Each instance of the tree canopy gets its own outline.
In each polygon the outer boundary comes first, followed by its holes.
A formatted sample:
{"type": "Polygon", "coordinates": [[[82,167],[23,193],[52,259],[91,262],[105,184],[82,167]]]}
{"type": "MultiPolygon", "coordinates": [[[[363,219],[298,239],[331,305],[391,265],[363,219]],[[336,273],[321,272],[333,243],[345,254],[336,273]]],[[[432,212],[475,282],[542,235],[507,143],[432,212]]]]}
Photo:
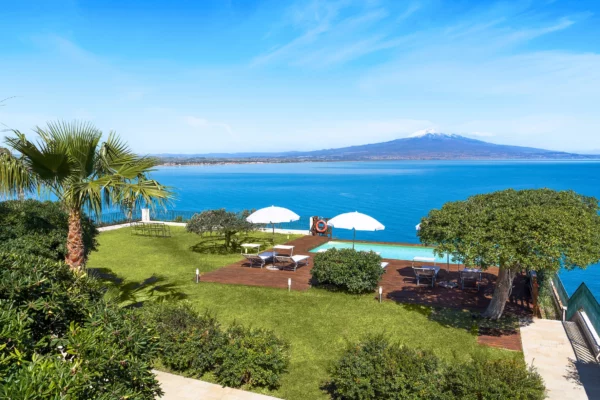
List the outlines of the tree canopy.
{"type": "Polygon", "coordinates": [[[193,216],[187,224],[186,228],[188,232],[192,232],[197,234],[212,233],[214,232],[223,236],[225,243],[225,248],[230,249],[233,245],[233,236],[240,232],[248,232],[256,229],[256,225],[245,220],[252,213],[248,209],[238,213],[225,210],[226,209],[217,209],[215,210],[206,210],[193,216]]]}
{"type": "MultiPolygon", "coordinates": [[[[583,268],[600,260],[600,207],[597,199],[568,191],[556,191],[548,189],[516,190],[509,189],[488,194],[475,195],[466,200],[446,203],[441,209],[432,210],[422,220],[418,235],[422,243],[436,246],[435,252],[440,255],[449,254],[466,265],[477,266],[486,269],[491,266],[500,266],[501,273],[510,272],[507,278],[511,286],[515,271],[529,270],[557,272],[561,268],[583,268]]],[[[498,288],[509,290],[502,282],[503,275],[499,277],[494,297],[498,295],[498,288]]],[[[496,311],[491,317],[499,316],[496,311]]]]}

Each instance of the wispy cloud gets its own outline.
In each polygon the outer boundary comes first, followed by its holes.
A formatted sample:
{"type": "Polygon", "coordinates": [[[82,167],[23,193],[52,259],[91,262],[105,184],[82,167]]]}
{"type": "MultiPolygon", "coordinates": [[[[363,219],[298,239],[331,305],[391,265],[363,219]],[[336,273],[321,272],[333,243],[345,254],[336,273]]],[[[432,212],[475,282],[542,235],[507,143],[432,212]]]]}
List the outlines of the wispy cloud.
{"type": "Polygon", "coordinates": [[[310,2],[308,6],[301,8],[297,5],[293,7],[289,19],[289,24],[300,29],[300,33],[287,42],[276,47],[254,58],[252,65],[257,66],[273,63],[280,63],[317,68],[343,63],[366,55],[395,47],[405,42],[395,34],[397,25],[417,12],[421,7],[413,2],[398,12],[390,10],[385,4],[373,1],[347,1],[330,2],[317,0],[310,2]]]}

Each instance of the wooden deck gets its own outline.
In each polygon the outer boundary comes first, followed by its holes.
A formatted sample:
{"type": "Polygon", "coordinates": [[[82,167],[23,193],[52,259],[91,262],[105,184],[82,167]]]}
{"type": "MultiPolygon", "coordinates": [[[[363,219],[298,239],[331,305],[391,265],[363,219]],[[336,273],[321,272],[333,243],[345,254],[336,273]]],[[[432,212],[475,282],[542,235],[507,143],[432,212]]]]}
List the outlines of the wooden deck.
{"type": "Polygon", "coordinates": [[[296,271],[288,270],[270,270],[266,268],[248,267],[247,263],[245,259],[217,270],[202,275],[201,281],[206,282],[214,282],[228,284],[234,284],[280,288],[288,288],[288,278],[292,278],[292,290],[305,290],[309,288],[311,279],[310,270],[313,264],[313,254],[308,251],[328,241],[330,238],[317,236],[304,236],[286,243],[286,244],[295,246],[294,250],[294,254],[310,256],[309,266],[299,267],[296,271]]]}
{"type": "MultiPolygon", "coordinates": [[[[410,261],[394,260],[385,259],[389,264],[380,283],[383,289],[383,298],[389,301],[438,307],[447,307],[477,311],[482,311],[488,305],[494,290],[494,284],[498,272],[497,268],[491,268],[483,274],[483,281],[479,289],[447,289],[439,286],[433,287],[426,285],[417,286],[410,261]]],[[[305,290],[311,287],[311,277],[310,270],[313,265],[313,255],[310,250],[328,241],[328,237],[305,236],[286,243],[295,246],[293,254],[310,255],[309,266],[299,267],[296,271],[288,270],[271,270],[257,267],[251,268],[243,260],[203,275],[201,281],[210,282],[279,288],[287,289],[288,278],[292,279],[291,290],[305,290]]],[[[525,284],[525,278],[521,276],[515,279],[515,284],[505,312],[520,316],[531,315],[531,306],[529,294],[525,284]]],[[[492,332],[482,331],[478,342],[487,345],[521,351],[520,337],[518,332],[492,332]]],[[[458,266],[451,264],[448,272],[445,264],[441,264],[442,269],[439,273],[437,281],[458,280],[458,266]]]]}

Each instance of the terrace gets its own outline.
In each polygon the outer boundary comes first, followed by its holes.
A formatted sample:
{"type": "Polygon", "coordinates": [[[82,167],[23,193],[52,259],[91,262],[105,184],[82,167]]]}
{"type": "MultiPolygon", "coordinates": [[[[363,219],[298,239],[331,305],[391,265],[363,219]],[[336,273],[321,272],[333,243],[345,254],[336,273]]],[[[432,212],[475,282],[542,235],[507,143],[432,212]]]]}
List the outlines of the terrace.
{"type": "MultiPolygon", "coordinates": [[[[490,302],[498,272],[497,268],[491,268],[485,272],[479,290],[468,289],[464,290],[457,288],[449,289],[438,286],[421,285],[417,286],[412,268],[413,262],[406,260],[384,259],[388,264],[380,284],[383,290],[382,299],[403,304],[411,304],[432,307],[441,307],[480,312],[484,310],[490,302]]],[[[274,270],[263,268],[249,267],[244,259],[203,275],[201,279],[204,282],[288,289],[288,279],[291,279],[291,290],[307,290],[312,286],[310,270],[312,269],[314,253],[309,251],[326,242],[330,239],[320,236],[304,236],[286,243],[293,246],[296,253],[310,255],[309,265],[295,270],[274,270]]],[[[506,329],[484,327],[479,331],[478,342],[485,345],[518,351],[522,350],[519,331],[510,327],[506,329]]],[[[525,277],[521,275],[515,279],[515,285],[506,308],[506,314],[515,317],[531,316],[532,304],[525,277]]],[[[457,281],[459,276],[458,270],[462,265],[452,264],[448,270],[442,269],[439,274],[440,279],[457,281]]],[[[416,267],[424,263],[414,263],[416,267]]]]}
{"type": "MultiPolygon", "coordinates": [[[[132,235],[130,227],[102,233],[99,238],[99,251],[92,253],[88,263],[89,268],[113,279],[122,287],[136,287],[158,295],[186,299],[199,311],[210,309],[225,325],[235,322],[269,329],[291,342],[292,349],[289,373],[283,378],[281,388],[268,394],[285,399],[328,398],[320,388],[327,375],[327,369],[349,343],[359,340],[368,334],[381,333],[408,346],[430,349],[446,360],[467,359],[473,357],[496,358],[521,358],[519,334],[512,317],[508,317],[501,324],[482,327],[482,320],[473,320],[471,311],[485,307],[495,275],[490,274],[480,292],[415,286],[406,269],[411,263],[391,259],[382,283],[386,300],[380,305],[372,294],[359,295],[331,292],[315,287],[309,290],[312,255],[309,250],[322,244],[326,238],[275,233],[276,244],[289,243],[296,246],[294,254],[310,254],[311,262],[309,267],[299,267],[296,272],[243,267],[239,252],[221,252],[219,237],[187,233],[182,227],[171,227],[171,237],[151,237],[132,235]],[[201,273],[200,283],[195,283],[194,272],[198,268],[201,273]],[[292,291],[286,291],[288,278],[292,279],[292,291]],[[444,306],[445,298],[452,303],[450,308],[444,306]]],[[[243,241],[266,244],[273,238],[270,233],[254,232],[243,241]]],[[[201,378],[210,381],[210,376],[201,378]]]]}
{"type": "MultiPolygon", "coordinates": [[[[408,260],[384,259],[388,264],[386,271],[380,283],[383,289],[383,298],[399,302],[440,307],[447,307],[480,311],[486,308],[492,296],[498,272],[497,268],[491,268],[483,273],[483,279],[479,291],[474,290],[448,289],[439,286],[431,287],[427,285],[417,286],[412,268],[412,262],[408,260]]],[[[265,268],[250,268],[243,259],[211,272],[204,274],[201,279],[205,282],[209,282],[280,288],[288,288],[288,278],[292,279],[291,290],[308,290],[312,285],[310,271],[312,267],[314,254],[310,251],[320,245],[327,242],[329,238],[321,236],[303,236],[286,243],[293,246],[296,254],[303,254],[310,255],[309,266],[299,268],[295,271],[287,270],[272,270],[265,268]]],[[[515,315],[529,315],[531,311],[531,299],[526,288],[524,277],[519,277],[516,281],[506,310],[515,315]]],[[[458,270],[462,265],[451,264],[448,270],[442,269],[439,274],[440,280],[458,280],[458,270]]],[[[414,263],[415,266],[422,266],[424,263],[414,263]]]]}

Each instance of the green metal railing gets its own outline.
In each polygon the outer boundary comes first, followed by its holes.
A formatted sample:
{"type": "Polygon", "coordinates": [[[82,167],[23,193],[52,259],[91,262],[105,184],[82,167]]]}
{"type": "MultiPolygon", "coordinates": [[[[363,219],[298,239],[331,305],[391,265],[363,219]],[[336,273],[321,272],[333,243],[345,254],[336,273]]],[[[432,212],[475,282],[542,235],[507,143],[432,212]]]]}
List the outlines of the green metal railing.
{"type": "Polygon", "coordinates": [[[558,275],[559,274],[555,274],[552,279],[552,280],[557,291],[560,299],[564,306],[566,306],[567,305],[569,300],[569,296],[563,284],[558,275]]]}
{"type": "Polygon", "coordinates": [[[585,283],[581,283],[575,292],[569,297],[558,275],[553,276],[553,282],[563,305],[567,308],[565,316],[567,320],[571,320],[577,311],[581,310],[585,311],[592,325],[597,333],[600,333],[600,305],[595,297],[585,283]]]}
{"type": "Polygon", "coordinates": [[[567,306],[566,317],[570,321],[578,310],[584,310],[597,333],[600,332],[600,305],[585,283],[582,283],[569,299],[567,306]]]}
{"type": "MultiPolygon", "coordinates": [[[[142,218],[140,210],[136,210],[131,213],[127,213],[122,211],[106,212],[98,216],[92,214],[90,217],[99,227],[126,223],[131,222],[139,222],[142,218]]],[[[188,222],[195,213],[202,211],[174,210],[167,210],[157,209],[150,211],[150,219],[154,221],[173,222],[188,222]]],[[[309,230],[309,216],[302,216],[298,221],[276,224],[275,229],[305,230],[309,230]]],[[[272,225],[264,226],[270,228],[272,225]]]]}

